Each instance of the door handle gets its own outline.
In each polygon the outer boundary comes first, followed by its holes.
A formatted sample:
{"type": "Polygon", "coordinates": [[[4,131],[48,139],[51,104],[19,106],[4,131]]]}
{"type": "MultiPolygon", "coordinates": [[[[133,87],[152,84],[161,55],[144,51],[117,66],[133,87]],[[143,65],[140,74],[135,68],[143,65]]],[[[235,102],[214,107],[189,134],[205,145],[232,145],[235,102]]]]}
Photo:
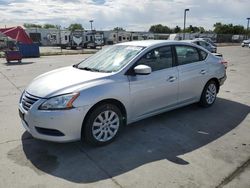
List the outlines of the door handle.
{"type": "Polygon", "coordinates": [[[170,76],[167,80],[167,81],[172,82],[174,82],[177,78],[178,77],[170,76]]]}
{"type": "Polygon", "coordinates": [[[206,74],[207,71],[206,70],[202,70],[201,69],[200,74],[204,74],[202,75],[206,74]]]}

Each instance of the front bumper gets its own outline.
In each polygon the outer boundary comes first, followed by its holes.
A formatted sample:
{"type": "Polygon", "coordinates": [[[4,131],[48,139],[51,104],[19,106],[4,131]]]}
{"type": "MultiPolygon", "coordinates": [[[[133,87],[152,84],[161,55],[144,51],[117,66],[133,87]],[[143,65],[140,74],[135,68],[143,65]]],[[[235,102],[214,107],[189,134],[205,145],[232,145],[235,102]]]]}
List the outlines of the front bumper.
{"type": "Polygon", "coordinates": [[[242,45],[240,46],[244,47],[249,45],[250,43],[246,43],[244,42],[240,44],[242,45]]]}
{"type": "Polygon", "coordinates": [[[220,86],[223,85],[227,77],[226,74],[225,76],[219,79],[219,82],[220,86]]]}
{"type": "Polygon", "coordinates": [[[217,48],[212,48],[211,53],[217,53],[217,48]]]}
{"type": "Polygon", "coordinates": [[[19,104],[19,111],[21,119],[23,126],[33,137],[38,139],[56,142],[67,142],[79,140],[81,139],[81,134],[82,124],[85,116],[87,112],[87,107],[79,107],[68,110],[57,110],[49,111],[37,110],[40,104],[35,104],[27,111],[23,108],[21,104],[19,104]]]}

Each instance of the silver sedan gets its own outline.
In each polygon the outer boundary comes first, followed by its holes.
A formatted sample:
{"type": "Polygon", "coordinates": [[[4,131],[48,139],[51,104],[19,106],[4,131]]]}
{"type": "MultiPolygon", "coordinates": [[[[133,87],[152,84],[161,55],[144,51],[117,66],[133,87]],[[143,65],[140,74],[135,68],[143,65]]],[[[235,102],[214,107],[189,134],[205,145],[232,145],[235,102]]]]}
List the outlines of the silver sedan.
{"type": "Polygon", "coordinates": [[[115,45],[105,48],[92,56],[75,65],[59,69],[46,73],[35,78],[25,90],[20,98],[19,107],[19,113],[24,128],[35,138],[51,141],[60,142],[65,142],[79,140],[95,145],[103,145],[109,143],[114,140],[121,130],[122,126],[154,115],[197,102],[204,107],[210,107],[215,101],[220,87],[224,82],[226,78],[225,61],[219,57],[215,56],[206,50],[194,44],[184,42],[172,41],[161,41],[154,40],[150,41],[145,41],[129,42],[115,45]]]}
{"type": "Polygon", "coordinates": [[[191,42],[200,46],[201,46],[212,53],[217,53],[217,47],[209,43],[202,39],[196,39],[189,41],[191,42]]]}

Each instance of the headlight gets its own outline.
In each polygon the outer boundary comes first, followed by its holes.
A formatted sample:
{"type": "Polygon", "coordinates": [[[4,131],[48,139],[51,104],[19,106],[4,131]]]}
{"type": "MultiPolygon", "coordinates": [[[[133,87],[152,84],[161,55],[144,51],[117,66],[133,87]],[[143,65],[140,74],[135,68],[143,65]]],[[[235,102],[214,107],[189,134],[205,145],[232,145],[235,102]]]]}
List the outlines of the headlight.
{"type": "Polygon", "coordinates": [[[23,91],[20,97],[19,102],[20,104],[22,101],[23,96],[25,92],[26,91],[23,91]]]}
{"type": "Polygon", "coordinates": [[[62,95],[54,97],[53,97],[49,99],[40,105],[38,109],[41,110],[56,110],[69,109],[73,108],[73,104],[72,104],[79,95],[79,93],[73,93],[71,94],[62,95]]]}

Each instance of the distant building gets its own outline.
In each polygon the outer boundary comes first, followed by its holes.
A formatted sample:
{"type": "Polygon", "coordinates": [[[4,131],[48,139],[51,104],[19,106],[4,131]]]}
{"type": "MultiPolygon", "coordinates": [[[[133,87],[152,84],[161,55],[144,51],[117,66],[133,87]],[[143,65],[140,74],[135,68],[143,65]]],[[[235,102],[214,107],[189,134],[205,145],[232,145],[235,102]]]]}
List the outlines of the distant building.
{"type": "Polygon", "coordinates": [[[53,29],[35,28],[28,28],[24,30],[29,34],[29,35],[33,42],[36,42],[44,46],[58,46],[60,45],[64,47],[86,47],[86,44],[90,42],[95,42],[96,46],[104,44],[103,33],[102,31],[98,31],[92,30],[94,31],[86,30],[80,30],[74,31],[72,32],[66,29],[61,30],[57,29],[53,29]]]}
{"type": "MultiPolygon", "coordinates": [[[[96,46],[100,46],[106,44],[113,44],[130,41],[141,40],[182,40],[183,38],[183,33],[169,34],[158,33],[130,31],[117,31],[111,30],[107,31],[83,30],[79,30],[72,32],[66,29],[61,30],[57,29],[32,28],[27,28],[26,31],[34,42],[37,42],[44,46],[60,46],[63,48],[69,47],[73,48],[82,47],[87,47],[91,42],[91,46],[95,45],[96,46]]],[[[206,38],[210,38],[214,41],[216,41],[217,35],[213,33],[185,33],[185,39],[191,39],[204,37],[206,38]]]]}

